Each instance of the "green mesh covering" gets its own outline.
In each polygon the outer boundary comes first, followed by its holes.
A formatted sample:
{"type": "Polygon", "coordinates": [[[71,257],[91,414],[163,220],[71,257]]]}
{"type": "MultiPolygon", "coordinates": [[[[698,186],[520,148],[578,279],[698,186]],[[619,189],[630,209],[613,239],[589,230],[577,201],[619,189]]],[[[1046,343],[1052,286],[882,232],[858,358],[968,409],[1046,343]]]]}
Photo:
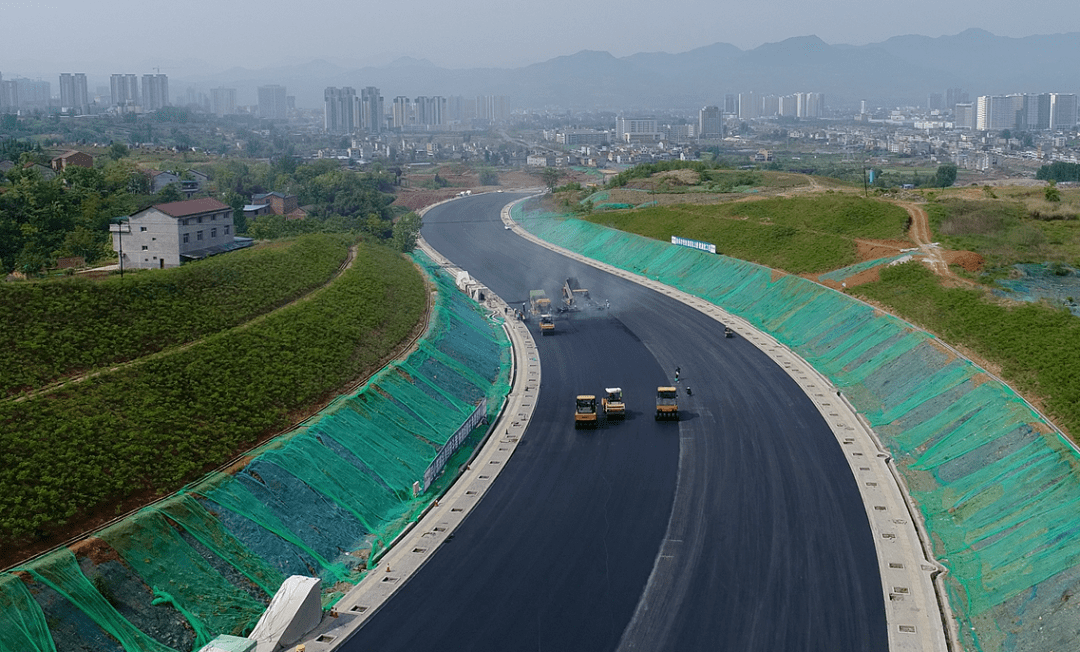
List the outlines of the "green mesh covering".
{"type": "Polygon", "coordinates": [[[37,579],[52,588],[85,614],[122,645],[125,650],[145,652],[164,652],[169,649],[137,629],[117,611],[83,574],[73,554],[65,547],[40,559],[32,566],[25,569],[37,579]]]}
{"type": "Polygon", "coordinates": [[[983,650],[1072,650],[1079,635],[1076,605],[1080,591],[1080,455],[1009,388],[941,345],[935,338],[843,294],[794,276],[780,274],[758,265],[653,240],[561,216],[528,212],[518,203],[511,216],[540,238],[617,267],[653,278],[710,301],[743,318],[797,352],[841,389],[870,422],[891,452],[924,517],[936,557],[947,567],[946,586],[964,648],[983,650]]]}
{"type": "Polygon", "coordinates": [[[13,574],[3,573],[0,577],[0,649],[4,652],[56,652],[56,648],[42,611],[31,595],[22,580],[13,574]]]}
{"type": "MultiPolygon", "coordinates": [[[[385,547],[450,481],[441,478],[428,494],[413,498],[412,489],[443,446],[486,396],[492,416],[509,390],[510,348],[501,324],[455,288],[453,280],[420,254],[415,258],[439,289],[427,333],[407,360],[387,366],[354,393],[340,397],[302,427],[252,452],[250,461],[235,474],[213,473],[201,482],[98,533],[96,543],[74,554],[66,548],[25,565],[26,578],[11,574],[0,575],[0,651],[129,650],[143,652],[198,649],[219,634],[244,635],[250,631],[287,574],[304,574],[324,579],[324,606],[361,578],[368,559],[377,557],[385,547]],[[65,644],[56,647],[49,629],[62,626],[65,644]]],[[[458,466],[470,450],[462,450],[453,458],[458,466]]],[[[480,436],[467,440],[474,447],[480,436]]]]}
{"type": "Polygon", "coordinates": [[[819,280],[824,281],[829,280],[841,283],[850,277],[862,272],[878,267],[901,263],[911,259],[924,257],[924,254],[917,252],[911,252],[889,257],[862,262],[819,275],[819,280]]]}
{"type": "Polygon", "coordinates": [[[99,533],[99,537],[107,543],[152,587],[156,602],[170,604],[184,615],[196,633],[196,645],[203,646],[219,633],[242,635],[253,627],[265,605],[252,599],[246,592],[231,584],[182,539],[160,511],[152,508],[143,511],[99,533]]]}

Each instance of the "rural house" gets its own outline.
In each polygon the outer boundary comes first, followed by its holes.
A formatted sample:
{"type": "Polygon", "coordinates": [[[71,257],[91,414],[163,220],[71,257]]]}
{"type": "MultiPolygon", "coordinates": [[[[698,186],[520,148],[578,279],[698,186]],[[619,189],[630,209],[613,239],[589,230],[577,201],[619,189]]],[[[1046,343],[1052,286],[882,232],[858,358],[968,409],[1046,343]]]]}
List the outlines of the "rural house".
{"type": "Polygon", "coordinates": [[[123,267],[127,269],[169,268],[178,266],[184,262],[249,246],[254,242],[251,238],[235,237],[232,208],[216,199],[202,198],[155,205],[138,212],[111,226],[114,250],[120,254],[123,267]]]}

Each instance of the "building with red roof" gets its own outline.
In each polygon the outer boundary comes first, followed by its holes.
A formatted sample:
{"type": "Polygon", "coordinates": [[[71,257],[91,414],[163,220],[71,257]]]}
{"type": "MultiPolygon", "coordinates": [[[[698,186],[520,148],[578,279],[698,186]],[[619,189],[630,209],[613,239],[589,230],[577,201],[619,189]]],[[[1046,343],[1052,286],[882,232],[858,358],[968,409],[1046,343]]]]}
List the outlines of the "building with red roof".
{"type": "Polygon", "coordinates": [[[213,198],[200,198],[155,205],[120,220],[118,224],[112,224],[113,246],[125,269],[140,269],[176,267],[185,262],[253,245],[251,238],[236,237],[233,221],[233,211],[231,207],[213,198]]]}

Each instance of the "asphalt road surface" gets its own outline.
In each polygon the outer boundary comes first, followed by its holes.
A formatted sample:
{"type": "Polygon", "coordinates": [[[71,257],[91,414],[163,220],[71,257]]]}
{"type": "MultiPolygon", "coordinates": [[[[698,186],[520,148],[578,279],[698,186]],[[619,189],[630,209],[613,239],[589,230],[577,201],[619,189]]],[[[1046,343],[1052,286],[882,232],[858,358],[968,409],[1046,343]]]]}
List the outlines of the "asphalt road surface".
{"type": "Polygon", "coordinates": [[[832,433],[802,390],[764,354],[740,338],[724,339],[721,325],[674,300],[532,244],[502,227],[498,212],[513,194],[487,194],[446,204],[426,213],[423,234],[431,245],[511,303],[526,301],[529,290],[541,288],[557,303],[563,279],[572,275],[611,309],[558,316],[555,335],[542,337],[531,324],[541,357],[542,385],[535,415],[519,447],[486,496],[444,547],[344,646],[344,650],[555,650],[693,650],[873,652],[887,650],[885,611],[873,540],[855,481],[832,433]],[[573,428],[575,394],[600,394],[607,385],[624,388],[629,418],[587,432],[573,428]],[[680,367],[680,422],[654,421],[655,387],[674,383],[674,368],[680,367]]]}

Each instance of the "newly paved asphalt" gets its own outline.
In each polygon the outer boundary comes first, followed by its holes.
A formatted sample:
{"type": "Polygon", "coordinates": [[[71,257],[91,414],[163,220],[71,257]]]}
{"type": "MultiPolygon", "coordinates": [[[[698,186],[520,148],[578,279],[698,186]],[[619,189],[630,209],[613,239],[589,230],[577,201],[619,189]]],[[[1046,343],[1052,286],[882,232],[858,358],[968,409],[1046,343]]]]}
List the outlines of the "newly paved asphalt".
{"type": "Polygon", "coordinates": [[[536,336],[544,376],[536,413],[519,448],[487,494],[449,543],[343,647],[347,650],[583,650],[694,650],[874,652],[887,650],[885,611],[874,547],[860,495],[836,439],[802,390],[759,350],[739,338],[725,339],[718,323],[673,300],[531,244],[501,226],[498,211],[513,195],[489,194],[449,203],[427,213],[422,235],[435,248],[511,303],[525,301],[530,289],[542,288],[556,299],[563,279],[573,275],[600,300],[610,300],[612,310],[574,314],[558,321],[555,336],[536,336]],[[630,418],[592,431],[573,430],[573,397],[613,385],[624,387],[630,418]],[[657,423],[651,418],[656,386],[673,382],[674,367],[681,367],[683,416],[679,423],[657,423]]]}

